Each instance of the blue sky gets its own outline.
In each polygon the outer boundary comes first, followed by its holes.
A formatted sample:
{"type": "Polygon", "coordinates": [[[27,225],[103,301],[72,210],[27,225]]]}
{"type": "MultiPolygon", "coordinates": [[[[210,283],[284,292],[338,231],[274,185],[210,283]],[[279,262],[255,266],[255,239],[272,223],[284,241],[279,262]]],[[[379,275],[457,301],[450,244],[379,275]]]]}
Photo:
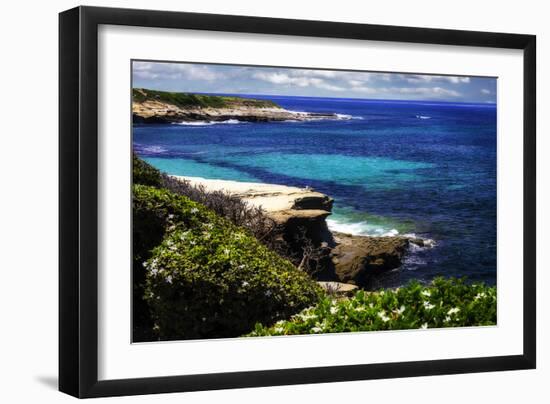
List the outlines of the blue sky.
{"type": "Polygon", "coordinates": [[[409,100],[430,100],[434,101],[496,103],[496,79],[488,78],[457,76],[443,76],[415,74],[356,72],[306,69],[184,63],[133,61],[133,87],[180,92],[226,93],[349,98],[409,100]]]}

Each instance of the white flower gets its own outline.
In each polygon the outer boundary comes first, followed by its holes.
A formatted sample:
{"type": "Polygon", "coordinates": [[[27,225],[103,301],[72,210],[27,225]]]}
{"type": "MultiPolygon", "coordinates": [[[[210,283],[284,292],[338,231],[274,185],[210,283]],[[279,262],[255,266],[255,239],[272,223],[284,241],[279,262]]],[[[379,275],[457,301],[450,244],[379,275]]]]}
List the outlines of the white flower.
{"type": "Polygon", "coordinates": [[[360,312],[365,311],[365,308],[362,306],[358,306],[353,309],[357,312],[360,312]]]}
{"type": "Polygon", "coordinates": [[[478,300],[487,296],[486,295],[484,292],[480,292],[482,293],[478,293],[474,298],[476,300],[478,300]]]}
{"type": "Polygon", "coordinates": [[[238,266],[239,269],[243,269],[246,267],[244,266],[246,265],[242,264],[238,266]]]}
{"type": "Polygon", "coordinates": [[[434,308],[436,306],[434,305],[429,303],[431,302],[425,301],[424,301],[424,307],[426,310],[430,310],[434,308]]]}
{"type": "Polygon", "coordinates": [[[156,267],[152,267],[151,272],[155,277],[158,273],[158,269],[156,267]]]}
{"type": "Polygon", "coordinates": [[[374,306],[374,304],[373,303],[369,303],[369,308],[373,308],[374,306]]]}
{"type": "Polygon", "coordinates": [[[195,244],[196,246],[196,241],[195,240],[191,240],[190,243],[190,244],[194,246],[195,244]]]}
{"type": "Polygon", "coordinates": [[[387,322],[391,319],[388,317],[387,318],[385,311],[382,311],[377,314],[380,319],[385,322],[387,322]]]}
{"type": "Polygon", "coordinates": [[[249,283],[247,281],[243,281],[242,283],[242,287],[250,286],[249,285],[249,283]]]}
{"type": "Polygon", "coordinates": [[[173,214],[169,214],[168,216],[168,220],[169,218],[170,220],[174,218],[176,216],[173,214]]]}
{"type": "Polygon", "coordinates": [[[323,331],[322,328],[318,327],[314,327],[310,330],[315,333],[319,333],[323,331]]]}
{"type": "Polygon", "coordinates": [[[431,296],[431,295],[430,291],[426,290],[423,290],[421,293],[422,295],[427,297],[431,296]]]}
{"type": "Polygon", "coordinates": [[[405,310],[406,309],[404,305],[403,305],[398,309],[394,310],[394,314],[395,313],[399,315],[401,315],[405,310]]]}
{"type": "Polygon", "coordinates": [[[278,333],[283,333],[284,329],[283,327],[276,327],[275,326],[274,331],[278,333]]]}
{"type": "Polygon", "coordinates": [[[425,324],[422,324],[420,328],[423,329],[427,329],[428,327],[428,323],[423,323],[425,324]]]}
{"type": "Polygon", "coordinates": [[[193,208],[189,211],[193,214],[197,213],[199,211],[197,207],[196,209],[195,207],[193,208]]]}
{"type": "Polygon", "coordinates": [[[172,284],[173,280],[172,276],[170,275],[168,275],[165,279],[167,283],[172,284]]]}
{"type": "Polygon", "coordinates": [[[223,251],[225,255],[229,255],[230,254],[230,250],[228,249],[224,249],[223,251]]]}
{"type": "Polygon", "coordinates": [[[266,290],[264,293],[266,297],[270,297],[272,294],[273,293],[269,290],[266,290]]]}
{"type": "Polygon", "coordinates": [[[450,315],[458,313],[461,310],[458,308],[451,308],[447,313],[450,317],[450,315]]]}
{"type": "Polygon", "coordinates": [[[451,321],[451,317],[447,316],[446,316],[444,320],[444,322],[447,322],[451,321]]]}
{"type": "Polygon", "coordinates": [[[333,306],[333,307],[330,308],[330,312],[333,316],[334,315],[338,312],[338,308],[333,306]]]}

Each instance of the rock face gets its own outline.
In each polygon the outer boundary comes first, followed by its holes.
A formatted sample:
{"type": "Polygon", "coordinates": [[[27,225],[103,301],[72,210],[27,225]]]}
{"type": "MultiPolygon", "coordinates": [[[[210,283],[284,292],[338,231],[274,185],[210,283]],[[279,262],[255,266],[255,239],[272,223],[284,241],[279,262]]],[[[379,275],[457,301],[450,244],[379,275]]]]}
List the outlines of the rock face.
{"type": "Polygon", "coordinates": [[[203,185],[207,191],[224,191],[233,195],[237,196],[251,205],[262,208],[270,218],[274,220],[280,227],[285,238],[289,240],[301,229],[305,230],[307,236],[316,244],[331,241],[331,234],[328,229],[325,218],[331,214],[333,199],[324,194],[320,193],[308,188],[302,188],[270,184],[242,182],[206,179],[198,177],[175,177],[188,181],[193,185],[203,185]]]}
{"type": "Polygon", "coordinates": [[[134,123],[190,123],[200,121],[211,123],[239,121],[254,122],[281,121],[305,121],[329,119],[346,119],[345,116],[329,113],[315,113],[291,111],[285,109],[270,101],[233,97],[202,95],[182,93],[174,93],[155,91],[143,89],[134,89],[132,109],[134,123]]]}
{"type": "Polygon", "coordinates": [[[431,240],[414,239],[403,237],[378,237],[353,235],[330,231],[325,220],[331,213],[333,202],[332,198],[311,189],[269,184],[206,179],[197,177],[175,177],[189,182],[193,185],[203,185],[207,191],[224,191],[236,196],[255,206],[260,207],[277,223],[285,240],[291,244],[293,239],[300,231],[305,230],[305,234],[317,246],[325,250],[327,259],[323,261],[322,268],[316,275],[319,280],[363,286],[367,284],[370,277],[400,267],[403,258],[412,243],[429,248],[431,240]]]}
{"type": "Polygon", "coordinates": [[[402,259],[408,249],[410,242],[408,238],[402,237],[371,237],[350,235],[341,233],[333,232],[334,239],[336,244],[331,253],[335,276],[340,282],[351,283],[359,285],[365,284],[369,277],[383,272],[397,268],[401,265],[402,259]]]}

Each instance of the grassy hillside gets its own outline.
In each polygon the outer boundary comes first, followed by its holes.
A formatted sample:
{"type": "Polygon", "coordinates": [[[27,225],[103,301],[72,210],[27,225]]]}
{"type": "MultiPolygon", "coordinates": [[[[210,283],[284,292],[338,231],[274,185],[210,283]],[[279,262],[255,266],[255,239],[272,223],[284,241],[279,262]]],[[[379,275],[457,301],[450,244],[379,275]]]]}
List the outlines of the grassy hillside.
{"type": "Polygon", "coordinates": [[[205,108],[209,107],[214,108],[230,108],[246,106],[246,107],[267,108],[280,107],[275,103],[268,100],[259,100],[240,97],[226,96],[217,96],[187,93],[169,92],[152,90],[139,88],[133,89],[133,102],[142,102],[150,100],[163,102],[174,105],[181,108],[198,107],[205,108]]]}

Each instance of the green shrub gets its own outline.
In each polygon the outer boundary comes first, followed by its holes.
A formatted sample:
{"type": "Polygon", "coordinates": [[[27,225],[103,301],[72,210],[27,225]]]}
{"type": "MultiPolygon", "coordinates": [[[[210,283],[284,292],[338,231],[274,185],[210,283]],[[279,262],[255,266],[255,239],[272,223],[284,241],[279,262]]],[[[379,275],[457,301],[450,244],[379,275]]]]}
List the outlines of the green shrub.
{"type": "Polygon", "coordinates": [[[496,325],[496,288],[480,284],[468,285],[464,280],[436,278],[427,288],[416,281],[396,290],[384,290],[376,292],[358,291],[353,298],[338,301],[325,297],[314,307],[308,308],[286,321],[280,321],[271,327],[257,324],[254,331],[248,336],[262,336],[367,331],[473,326],[496,325]]]}
{"type": "MultiPolygon", "coordinates": [[[[133,260],[132,280],[133,296],[133,341],[138,342],[147,341],[153,338],[152,330],[153,326],[148,305],[143,299],[145,282],[145,271],[142,263],[149,258],[153,248],[161,243],[165,233],[166,213],[154,209],[143,200],[133,196],[133,208],[132,212],[133,222],[132,230],[133,260]]],[[[160,173],[134,155],[133,162],[133,173],[134,183],[155,184],[157,177],[160,181],[160,173]]]]}
{"type": "Polygon", "coordinates": [[[161,172],[141,159],[133,152],[133,163],[132,167],[133,175],[133,183],[158,187],[162,186],[162,177],[161,172]]]}
{"type": "Polygon", "coordinates": [[[272,101],[246,98],[233,96],[225,96],[198,94],[191,93],[171,92],[145,89],[137,88],[133,88],[133,102],[144,102],[150,100],[164,102],[183,108],[191,107],[212,108],[229,108],[239,106],[244,106],[262,108],[267,108],[278,107],[278,105],[272,101]]]}
{"type": "Polygon", "coordinates": [[[252,330],[255,323],[272,324],[316,303],[322,295],[320,288],[304,273],[298,270],[290,263],[267,249],[245,230],[218,216],[200,204],[166,190],[138,185],[133,188],[135,214],[144,216],[147,230],[161,224],[163,229],[162,242],[151,251],[150,256],[143,264],[145,271],[145,282],[144,297],[150,308],[159,338],[164,340],[177,339],[210,338],[239,336],[252,330]]]}

